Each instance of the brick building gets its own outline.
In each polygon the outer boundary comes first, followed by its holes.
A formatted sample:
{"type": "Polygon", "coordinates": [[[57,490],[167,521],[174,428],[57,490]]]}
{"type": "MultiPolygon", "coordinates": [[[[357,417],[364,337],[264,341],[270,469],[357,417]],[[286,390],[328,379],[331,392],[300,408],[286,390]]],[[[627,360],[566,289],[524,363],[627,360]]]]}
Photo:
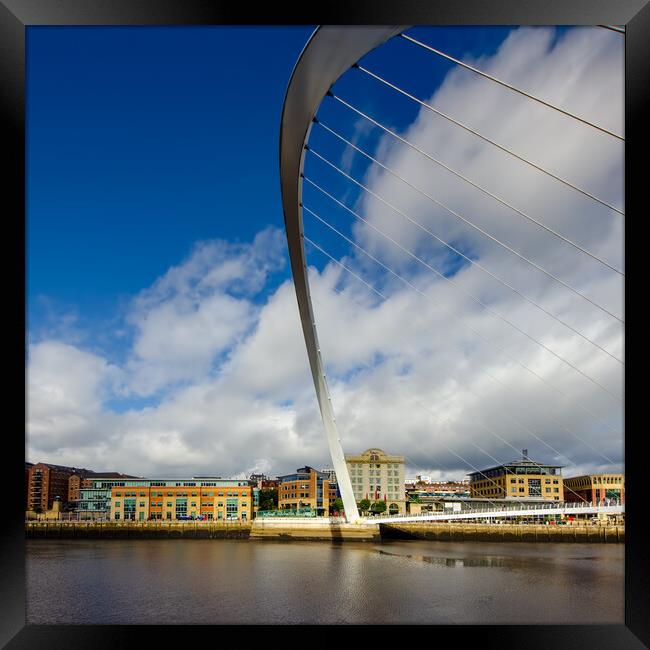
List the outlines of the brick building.
{"type": "Polygon", "coordinates": [[[59,496],[64,505],[68,503],[70,494],[69,481],[70,477],[76,474],[85,474],[90,470],[44,463],[36,463],[29,468],[28,473],[27,506],[28,511],[39,507],[42,511],[51,510],[55,497],[59,496]]]}
{"type": "Polygon", "coordinates": [[[585,475],[567,478],[564,479],[565,493],[565,500],[568,502],[578,502],[595,503],[607,500],[614,499],[621,504],[625,504],[625,480],[623,474],[596,474],[594,475],[585,475]]]}
{"type": "Polygon", "coordinates": [[[311,509],[322,515],[328,515],[333,494],[336,499],[336,488],[331,489],[328,475],[308,466],[296,470],[294,474],[279,476],[278,499],[278,509],[285,510],[311,509]]]}

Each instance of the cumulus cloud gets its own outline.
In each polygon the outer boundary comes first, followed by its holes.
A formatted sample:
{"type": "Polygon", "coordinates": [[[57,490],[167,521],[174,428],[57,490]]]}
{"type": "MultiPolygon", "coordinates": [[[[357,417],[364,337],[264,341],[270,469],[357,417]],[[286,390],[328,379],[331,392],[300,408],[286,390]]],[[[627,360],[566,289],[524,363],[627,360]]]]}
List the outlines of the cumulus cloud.
{"type": "MultiPolygon", "coordinates": [[[[354,453],[374,445],[406,456],[409,468],[444,478],[461,478],[466,472],[511,459],[526,447],[534,458],[567,466],[565,474],[622,467],[622,404],[464,294],[462,288],[615,393],[622,394],[622,366],[474,266],[459,263],[454,254],[375,199],[361,195],[353,207],[370,222],[448,276],[458,287],[430,272],[362,223],[352,229],[355,241],[401,274],[422,293],[412,290],[351,248],[341,260],[388,296],[384,301],[334,263],[308,269],[320,340],[345,452],[354,453]]],[[[197,244],[188,257],[135,297],[126,322],[133,334],[132,349],[121,365],[59,340],[47,340],[29,347],[27,450],[31,459],[115,469],[145,475],[283,473],[305,464],[330,465],[310,374],[293,286],[287,279],[271,292],[264,290],[275,273],[287,271],[282,230],[270,227],[249,243],[214,241],[197,244]],[[110,404],[117,398],[128,406],[117,411],[110,404]]],[[[622,206],[622,146],[612,140],[456,68],[427,101],[479,131],[617,205],[622,206]]],[[[549,179],[423,109],[402,136],[619,268],[623,266],[623,218],[549,179]]],[[[513,31],[494,55],[467,61],[617,131],[623,132],[623,49],[619,36],[603,30],[573,29],[556,40],[552,28],[524,28],[513,31]]],[[[614,313],[622,313],[622,279],[424,159],[421,155],[383,135],[374,154],[387,166],[614,313]]],[[[497,275],[621,359],[624,339],[621,324],[504,250],[374,165],[361,180],[373,190],[497,275]]],[[[357,122],[353,128],[360,142],[368,127],[357,122]]],[[[344,168],[352,169],[352,154],[342,153],[344,168]]]]}

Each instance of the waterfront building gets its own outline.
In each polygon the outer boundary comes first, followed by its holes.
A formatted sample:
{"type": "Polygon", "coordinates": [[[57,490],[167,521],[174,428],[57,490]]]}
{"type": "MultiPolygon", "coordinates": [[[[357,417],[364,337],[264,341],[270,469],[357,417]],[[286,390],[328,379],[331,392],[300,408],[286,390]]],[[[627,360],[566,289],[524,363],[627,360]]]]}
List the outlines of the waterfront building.
{"type": "Polygon", "coordinates": [[[183,479],[130,479],[122,481],[111,488],[111,520],[117,521],[132,520],[138,521],[153,520],[171,521],[189,519],[200,519],[222,521],[234,520],[241,521],[250,521],[254,516],[254,506],[256,486],[246,479],[225,479],[218,477],[196,477],[183,479]]]}
{"type": "Polygon", "coordinates": [[[45,463],[37,463],[28,468],[27,510],[39,509],[43,512],[52,509],[55,497],[59,497],[64,507],[69,502],[69,480],[72,475],[87,472],[89,470],[45,463]]]}
{"type": "Polygon", "coordinates": [[[469,474],[470,497],[485,497],[491,499],[514,498],[542,498],[547,500],[564,501],[563,479],[561,475],[562,466],[551,465],[535,462],[528,457],[527,450],[523,450],[523,456],[521,460],[516,460],[508,463],[469,474]]]}
{"type": "Polygon", "coordinates": [[[112,472],[107,473],[93,473],[93,475],[82,480],[79,490],[79,496],[76,505],[76,510],[79,520],[85,520],[110,519],[111,490],[115,485],[123,486],[126,479],[138,479],[138,477],[112,472]]]}
{"type": "Polygon", "coordinates": [[[595,503],[611,499],[615,499],[618,503],[625,504],[625,485],[624,474],[595,474],[564,478],[564,488],[565,500],[568,502],[576,502],[580,501],[589,503],[591,502],[595,503]]]}
{"type": "Polygon", "coordinates": [[[33,463],[25,461],[25,502],[24,500],[26,510],[29,510],[29,476],[30,468],[33,467],[33,463]]]}
{"type": "Polygon", "coordinates": [[[404,456],[390,455],[380,449],[372,448],[366,450],[359,455],[345,455],[355,497],[357,502],[368,498],[371,502],[379,500],[385,501],[387,505],[387,512],[391,514],[406,514],[405,469],[404,456]]]}
{"type": "Polygon", "coordinates": [[[84,470],[70,476],[68,484],[68,509],[74,511],[78,511],[81,504],[81,492],[83,488],[87,490],[93,487],[95,481],[104,479],[108,480],[113,479],[138,478],[134,476],[123,474],[116,472],[96,472],[88,470],[84,470]]]}
{"type": "MultiPolygon", "coordinates": [[[[332,494],[330,490],[330,483],[327,475],[309,466],[296,469],[295,473],[277,477],[279,481],[278,492],[278,509],[283,510],[295,510],[308,508],[316,511],[320,516],[329,514],[330,501],[332,494]]],[[[336,492],[333,497],[336,498],[336,492]]]]}

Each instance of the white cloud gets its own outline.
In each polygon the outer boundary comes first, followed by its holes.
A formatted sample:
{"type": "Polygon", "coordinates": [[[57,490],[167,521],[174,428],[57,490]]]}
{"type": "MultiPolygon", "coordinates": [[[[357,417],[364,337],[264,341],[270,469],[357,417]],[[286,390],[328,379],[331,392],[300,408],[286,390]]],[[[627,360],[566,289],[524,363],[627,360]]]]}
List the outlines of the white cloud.
{"type": "MultiPolygon", "coordinates": [[[[28,446],[30,458],[147,475],[216,474],[225,476],[254,471],[288,472],[303,464],[330,465],[310,375],[293,286],[287,280],[262,300],[260,296],[271,274],[283,268],[285,244],[280,229],[266,229],[251,243],[204,242],[135,299],[128,321],[136,333],[128,359],[119,368],[97,355],[51,340],[29,347],[28,446]],[[118,413],[111,411],[110,399],[133,397],[156,397],[156,401],[118,413]]],[[[356,227],[355,239],[431,296],[427,300],[395,280],[381,283],[390,300],[383,302],[334,264],[309,271],[318,329],[345,451],[356,452],[374,445],[407,456],[408,467],[440,477],[460,477],[468,470],[515,458],[524,447],[536,458],[568,465],[565,474],[610,466],[600,453],[621,464],[622,448],[620,406],[602,391],[445,282],[418,266],[364,225],[356,227]],[[499,346],[571,397],[562,397],[498,351],[499,346]],[[456,312],[490,344],[448,315],[456,312]]],[[[428,101],[492,138],[617,204],[622,204],[622,147],[605,137],[463,71],[455,69],[428,101]]],[[[495,55],[475,62],[482,68],[622,133],[623,51],[619,37],[604,30],[575,29],[554,43],[552,29],[525,28],[514,31],[495,55]]],[[[499,153],[423,109],[403,136],[618,266],[622,264],[622,218],[499,153]]],[[[384,163],[617,314],[622,308],[622,280],[525,221],[384,137],[377,154],[384,163]]],[[[370,167],[365,183],[445,239],[461,245],[486,267],[618,356],[623,352],[621,325],[504,251],[377,168],[370,167]]],[[[476,269],[465,265],[452,279],[614,392],[622,392],[622,371],[617,363],[476,269]]],[[[434,265],[450,264],[450,254],[377,201],[364,199],[356,206],[371,222],[434,265]]],[[[345,262],[377,284],[380,274],[352,250],[345,262]]]]}

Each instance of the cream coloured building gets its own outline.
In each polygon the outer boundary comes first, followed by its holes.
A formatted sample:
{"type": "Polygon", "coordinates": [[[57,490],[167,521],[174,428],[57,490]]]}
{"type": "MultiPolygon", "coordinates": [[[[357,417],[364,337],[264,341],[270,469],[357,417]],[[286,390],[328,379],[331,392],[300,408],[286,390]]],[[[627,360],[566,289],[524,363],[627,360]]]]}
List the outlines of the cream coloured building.
{"type": "Polygon", "coordinates": [[[371,448],[358,455],[346,455],[345,457],[355,497],[357,503],[363,499],[368,499],[372,502],[379,500],[385,501],[387,506],[386,512],[391,514],[396,513],[404,514],[406,510],[405,473],[404,456],[389,455],[381,449],[371,448]]]}

